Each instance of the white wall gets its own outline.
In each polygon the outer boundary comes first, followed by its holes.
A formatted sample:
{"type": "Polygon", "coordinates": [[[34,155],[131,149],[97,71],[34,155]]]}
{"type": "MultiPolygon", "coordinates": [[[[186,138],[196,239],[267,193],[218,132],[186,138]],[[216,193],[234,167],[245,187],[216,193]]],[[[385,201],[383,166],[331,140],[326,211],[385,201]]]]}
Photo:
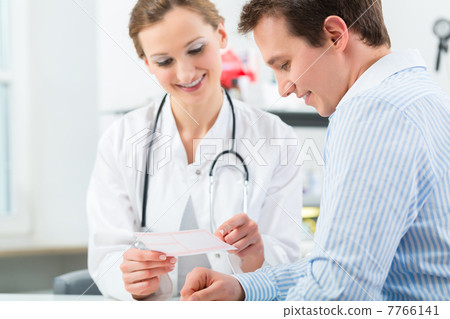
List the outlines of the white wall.
{"type": "MultiPolygon", "coordinates": [[[[95,0],[97,8],[96,17],[99,26],[97,30],[98,48],[98,103],[103,114],[114,111],[128,109],[147,104],[151,99],[159,99],[164,93],[157,83],[155,78],[149,74],[144,63],[137,55],[133,43],[128,34],[128,26],[130,14],[137,0],[127,0],[115,1],[113,6],[110,0],[95,0]]],[[[246,49],[253,44],[249,39],[239,36],[236,27],[239,19],[240,9],[246,1],[238,0],[214,0],[220,12],[226,19],[226,26],[230,39],[230,47],[246,49]]]]}
{"type": "MultiPolygon", "coordinates": [[[[31,74],[30,91],[32,115],[31,158],[33,174],[30,178],[32,196],[31,205],[33,224],[33,237],[36,241],[49,242],[56,244],[67,243],[87,243],[85,196],[89,178],[93,165],[97,141],[98,130],[96,50],[95,32],[97,28],[85,13],[71,0],[29,0],[30,12],[30,56],[31,74]]],[[[78,1],[88,11],[94,14],[94,1],[78,1]]]]}
{"type": "MultiPolygon", "coordinates": [[[[127,0],[115,1],[113,6],[110,0],[96,0],[97,10],[96,19],[101,27],[97,28],[98,46],[98,85],[99,93],[98,98],[100,110],[105,113],[111,111],[127,109],[146,104],[153,98],[160,98],[164,93],[155,80],[148,72],[143,61],[138,58],[133,43],[128,34],[128,26],[130,14],[137,0],[127,0]]],[[[226,24],[230,37],[230,44],[234,47],[249,47],[248,39],[237,36],[236,27],[239,17],[240,9],[245,1],[239,0],[215,0],[222,15],[226,17],[226,24]]]]}
{"type": "MultiPolygon", "coordinates": [[[[99,75],[98,79],[99,93],[99,103],[101,111],[108,111],[128,108],[146,104],[148,100],[161,96],[162,91],[146,71],[144,63],[137,58],[132,42],[128,35],[128,25],[129,15],[136,0],[115,1],[113,6],[109,0],[96,0],[98,8],[97,18],[102,27],[97,29],[99,41],[99,75]]],[[[434,0],[427,2],[420,0],[385,0],[383,3],[386,23],[391,36],[394,50],[409,48],[419,48],[429,66],[430,72],[445,90],[450,93],[450,62],[447,54],[443,57],[441,73],[435,74],[434,69],[437,51],[437,40],[432,31],[434,20],[438,17],[443,16],[450,19],[450,0],[434,0]]],[[[251,36],[243,37],[237,33],[237,24],[239,20],[240,10],[247,0],[213,0],[222,15],[226,20],[225,24],[230,38],[229,47],[233,48],[238,54],[246,50],[256,51],[251,36]]],[[[259,84],[251,89],[249,102],[264,107],[274,102],[277,98],[277,90],[273,89],[270,95],[262,99],[263,94],[267,93],[267,87],[263,84],[259,84]]],[[[270,78],[271,72],[264,65],[256,52],[260,66],[260,78],[267,82],[270,78]]],[[[297,104],[298,102],[295,98],[286,103],[297,104]]]]}
{"type": "Polygon", "coordinates": [[[158,97],[162,96],[164,92],[156,83],[155,79],[149,74],[143,61],[138,58],[132,41],[128,35],[128,29],[129,17],[136,0],[126,0],[114,1],[114,5],[110,0],[95,0],[97,8],[96,17],[99,27],[96,28],[96,33],[98,44],[98,103],[100,110],[104,113],[110,111],[128,109],[140,106],[147,104],[152,97],[158,97]]]}
{"type": "MultiPolygon", "coordinates": [[[[31,175],[28,180],[32,196],[30,204],[33,220],[33,238],[43,241],[54,242],[67,238],[68,243],[85,243],[87,239],[85,204],[85,193],[94,161],[96,146],[99,135],[98,125],[99,113],[110,110],[127,108],[144,104],[149,97],[159,95],[161,91],[148,75],[142,62],[137,57],[131,41],[128,37],[128,21],[130,11],[136,0],[77,0],[84,9],[79,8],[73,0],[27,0],[30,7],[30,99],[32,112],[31,117],[31,175]],[[82,9],[95,17],[95,23],[82,9]]],[[[433,5],[422,0],[384,0],[385,17],[395,50],[406,48],[419,48],[430,67],[431,72],[446,91],[450,93],[450,64],[448,54],[444,56],[440,75],[433,73],[437,51],[437,40],[431,30],[435,19],[442,16],[450,19],[450,2],[446,0],[433,0],[433,5]]],[[[230,37],[230,46],[237,48],[253,45],[251,40],[237,36],[236,26],[244,0],[215,0],[221,12],[226,18],[226,24],[230,37]]]]}
{"type": "Polygon", "coordinates": [[[447,93],[450,94],[450,53],[442,54],[440,71],[437,73],[435,69],[438,47],[438,39],[432,31],[434,23],[438,18],[445,18],[450,21],[450,1],[446,0],[432,0],[428,1],[420,0],[385,0],[383,3],[383,8],[386,24],[391,37],[392,46],[393,50],[410,49],[419,49],[427,64],[429,72],[447,93]]]}

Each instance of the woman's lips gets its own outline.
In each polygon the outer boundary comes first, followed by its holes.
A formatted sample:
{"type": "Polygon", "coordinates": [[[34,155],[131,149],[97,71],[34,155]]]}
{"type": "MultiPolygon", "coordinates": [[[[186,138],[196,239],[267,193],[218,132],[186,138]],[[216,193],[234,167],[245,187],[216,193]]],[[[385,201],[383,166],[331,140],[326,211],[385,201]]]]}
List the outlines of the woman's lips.
{"type": "Polygon", "coordinates": [[[206,76],[205,74],[189,85],[183,85],[177,84],[176,86],[180,89],[186,92],[192,92],[197,90],[201,88],[204,82],[206,76]]]}

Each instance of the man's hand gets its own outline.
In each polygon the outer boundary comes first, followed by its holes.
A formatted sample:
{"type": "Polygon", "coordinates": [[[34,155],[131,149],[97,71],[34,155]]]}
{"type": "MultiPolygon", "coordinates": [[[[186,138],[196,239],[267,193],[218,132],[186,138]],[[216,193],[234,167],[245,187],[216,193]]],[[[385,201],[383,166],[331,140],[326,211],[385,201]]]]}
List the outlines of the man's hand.
{"type": "Polygon", "coordinates": [[[245,272],[254,271],[262,266],[264,259],[264,247],[261,235],[259,232],[257,223],[248,217],[246,213],[241,213],[234,216],[219,226],[214,235],[223,241],[237,248],[237,250],[228,251],[232,254],[235,254],[243,260],[241,269],[245,272]]]}
{"type": "Polygon", "coordinates": [[[245,293],[239,282],[236,278],[205,268],[197,267],[192,272],[187,275],[185,284],[181,291],[181,301],[211,301],[215,300],[236,301],[241,301],[245,299],[245,293]]]}
{"type": "Polygon", "coordinates": [[[167,256],[163,253],[154,251],[141,250],[135,248],[131,248],[123,254],[123,261],[120,267],[125,287],[126,290],[133,295],[133,298],[138,300],[146,298],[159,289],[160,276],[173,270],[176,262],[176,258],[167,256]]]}

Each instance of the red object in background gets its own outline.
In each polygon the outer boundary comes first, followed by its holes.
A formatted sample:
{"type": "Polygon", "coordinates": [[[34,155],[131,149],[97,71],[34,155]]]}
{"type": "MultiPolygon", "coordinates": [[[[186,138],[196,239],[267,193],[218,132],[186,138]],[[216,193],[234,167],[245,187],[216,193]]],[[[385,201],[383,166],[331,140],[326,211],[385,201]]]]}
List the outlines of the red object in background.
{"type": "Polygon", "coordinates": [[[244,70],[243,62],[233,51],[229,50],[222,54],[221,59],[222,57],[222,65],[221,84],[224,88],[229,89],[232,87],[232,83],[233,79],[237,79],[242,76],[248,76],[252,82],[255,81],[255,75],[253,72],[244,70]]]}

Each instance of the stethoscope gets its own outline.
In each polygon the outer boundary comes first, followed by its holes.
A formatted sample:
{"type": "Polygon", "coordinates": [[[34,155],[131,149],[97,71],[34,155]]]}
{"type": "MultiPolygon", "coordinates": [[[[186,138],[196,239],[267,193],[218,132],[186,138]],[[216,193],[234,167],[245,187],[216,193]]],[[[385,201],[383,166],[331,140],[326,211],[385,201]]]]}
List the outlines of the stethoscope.
{"type": "MultiPolygon", "coordinates": [[[[211,232],[214,233],[216,228],[214,220],[214,208],[213,204],[214,198],[214,177],[217,172],[218,171],[226,167],[235,169],[242,173],[244,182],[243,191],[243,212],[247,215],[248,201],[248,190],[249,172],[242,156],[235,150],[235,142],[236,122],[234,105],[227,91],[224,89],[226,96],[231,108],[233,125],[232,130],[232,140],[231,149],[223,151],[217,155],[211,165],[209,173],[209,198],[210,224],[211,232]],[[216,164],[221,158],[228,154],[233,154],[239,161],[244,169],[244,173],[236,164],[228,164],[216,168],[216,164]]],[[[149,179],[149,175],[147,162],[150,160],[155,134],[162,109],[165,103],[167,97],[167,93],[162,100],[157,112],[152,131],[150,144],[148,149],[145,170],[142,213],[141,225],[142,229],[146,229],[146,215],[148,195],[149,179]]]]}

